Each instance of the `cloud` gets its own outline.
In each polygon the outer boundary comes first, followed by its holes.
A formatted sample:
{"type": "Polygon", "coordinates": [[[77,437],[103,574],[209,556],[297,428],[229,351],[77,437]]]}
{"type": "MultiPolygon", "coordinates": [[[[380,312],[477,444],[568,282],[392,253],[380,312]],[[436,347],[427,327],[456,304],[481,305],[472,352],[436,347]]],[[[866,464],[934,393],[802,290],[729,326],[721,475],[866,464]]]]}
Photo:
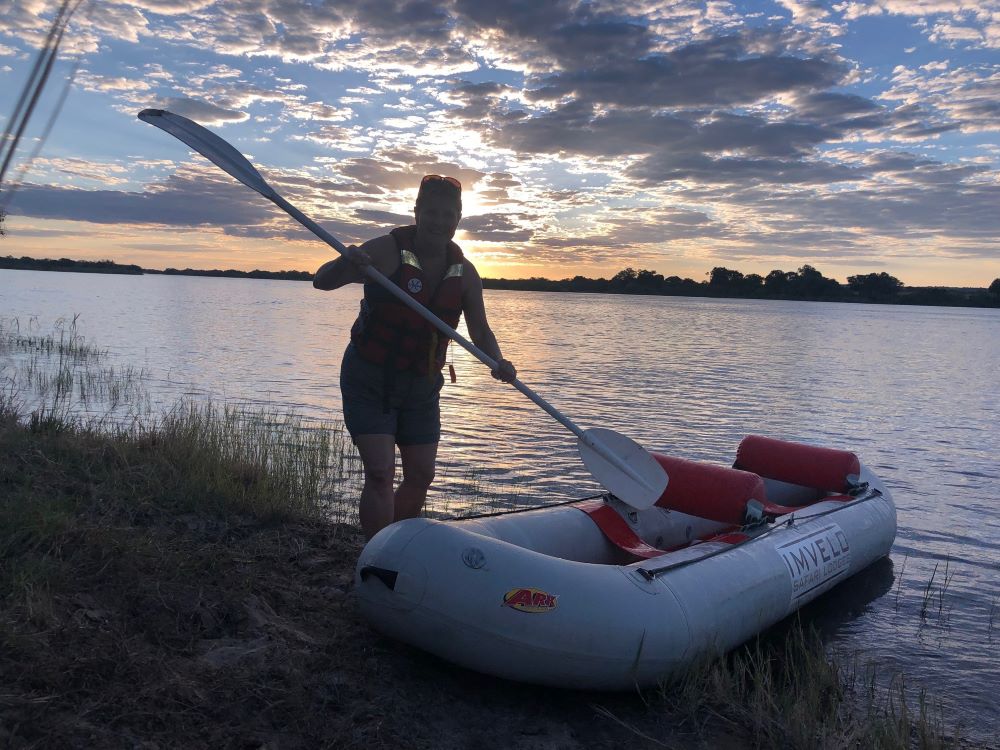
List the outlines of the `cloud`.
{"type": "Polygon", "coordinates": [[[217,106],[209,102],[188,98],[168,98],[163,104],[162,108],[209,126],[217,126],[232,122],[242,122],[250,118],[248,113],[217,106]]]}
{"type": "Polygon", "coordinates": [[[996,0],[984,0],[978,3],[967,0],[876,0],[872,2],[847,2],[834,6],[843,16],[844,20],[851,21],[868,15],[903,16],[917,19],[916,27],[921,28],[932,42],[941,42],[954,46],[962,45],[973,47],[995,48],[1000,46],[1000,3],[996,0]]]}
{"type": "Polygon", "coordinates": [[[386,226],[388,228],[399,226],[404,226],[412,224],[414,220],[413,216],[409,215],[377,210],[365,209],[356,209],[353,214],[360,220],[368,224],[373,223],[386,226]]]}
{"type": "Polygon", "coordinates": [[[130,0],[130,4],[138,8],[146,10],[163,15],[175,15],[191,13],[211,6],[217,0],[130,0]]]}
{"type": "Polygon", "coordinates": [[[779,0],[780,4],[790,11],[793,22],[801,24],[814,22],[827,17],[829,13],[828,9],[821,3],[816,0],[779,0]]]}
{"type": "Polygon", "coordinates": [[[517,221],[517,217],[508,214],[489,213],[465,218],[461,222],[461,229],[466,236],[473,240],[491,242],[527,242],[533,237],[534,232],[531,228],[520,225],[517,221]]]}
{"type": "Polygon", "coordinates": [[[952,68],[946,66],[926,65],[918,68],[898,66],[894,69],[890,87],[879,96],[883,100],[900,102],[893,114],[898,119],[905,119],[909,113],[920,112],[923,119],[938,127],[972,133],[999,130],[1000,123],[1000,66],[959,66],[952,68]]]}
{"type": "Polygon", "coordinates": [[[761,52],[754,50],[757,45],[766,42],[772,47],[779,40],[749,32],[743,35],[732,35],[686,45],[668,53],[621,60],[595,69],[583,68],[543,77],[539,88],[528,92],[529,100],[556,100],[571,95],[583,101],[612,105],[652,108],[665,107],[714,107],[747,104],[781,93],[826,88],[839,82],[846,70],[836,61],[812,57],[793,57],[780,48],[761,52]]]}
{"type": "Polygon", "coordinates": [[[109,93],[138,95],[149,91],[153,88],[153,84],[146,80],[129,78],[121,76],[104,76],[88,71],[81,71],[76,76],[75,85],[84,91],[109,93]]]}
{"type": "Polygon", "coordinates": [[[778,184],[788,185],[829,184],[854,181],[860,176],[853,168],[838,164],[816,160],[798,160],[771,158],[727,157],[714,158],[703,154],[675,154],[663,152],[653,156],[628,169],[628,175],[645,185],[657,185],[670,182],[692,181],[701,184],[735,185],[778,184]]]}
{"type": "Polygon", "coordinates": [[[21,186],[9,208],[9,214],[38,218],[84,221],[99,224],[140,224],[193,227],[267,223],[275,216],[276,210],[227,176],[197,168],[180,169],[162,182],[153,184],[141,192],[84,189],[27,183],[21,186]]]}
{"type": "Polygon", "coordinates": [[[872,100],[860,95],[826,91],[802,93],[794,99],[795,116],[798,118],[830,125],[847,122],[860,116],[870,116],[882,112],[884,108],[872,100]]]}

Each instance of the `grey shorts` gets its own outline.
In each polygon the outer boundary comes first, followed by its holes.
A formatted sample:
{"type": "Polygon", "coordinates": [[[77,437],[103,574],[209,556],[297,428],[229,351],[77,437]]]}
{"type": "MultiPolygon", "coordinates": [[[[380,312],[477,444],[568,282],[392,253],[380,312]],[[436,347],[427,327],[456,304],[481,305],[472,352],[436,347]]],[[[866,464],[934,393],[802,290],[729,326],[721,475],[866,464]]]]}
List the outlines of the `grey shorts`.
{"type": "Polygon", "coordinates": [[[353,439],[360,435],[377,434],[393,435],[397,445],[416,445],[440,442],[440,418],[439,397],[444,378],[439,371],[429,376],[397,371],[387,375],[384,367],[364,360],[353,345],[349,345],[344,354],[340,374],[344,418],[346,426],[353,439]]]}

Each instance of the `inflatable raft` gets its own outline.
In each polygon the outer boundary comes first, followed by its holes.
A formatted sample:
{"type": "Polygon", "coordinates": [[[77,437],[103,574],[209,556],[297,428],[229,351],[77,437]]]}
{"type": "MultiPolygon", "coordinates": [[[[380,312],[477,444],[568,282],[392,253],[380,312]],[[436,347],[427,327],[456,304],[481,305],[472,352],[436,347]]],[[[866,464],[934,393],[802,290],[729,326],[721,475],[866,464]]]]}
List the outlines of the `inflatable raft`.
{"type": "Polygon", "coordinates": [[[553,507],[466,520],[410,519],[385,528],[366,545],[357,564],[355,586],[362,615],[383,633],[471,669],[518,681],[573,688],[626,689],[654,684],[680,672],[702,656],[729,651],[889,553],[896,531],[895,509],[888,489],[853,453],[750,435],[741,442],[732,468],[653,454],[669,475],[669,486],[653,508],[637,511],[608,495],[553,507]]]}

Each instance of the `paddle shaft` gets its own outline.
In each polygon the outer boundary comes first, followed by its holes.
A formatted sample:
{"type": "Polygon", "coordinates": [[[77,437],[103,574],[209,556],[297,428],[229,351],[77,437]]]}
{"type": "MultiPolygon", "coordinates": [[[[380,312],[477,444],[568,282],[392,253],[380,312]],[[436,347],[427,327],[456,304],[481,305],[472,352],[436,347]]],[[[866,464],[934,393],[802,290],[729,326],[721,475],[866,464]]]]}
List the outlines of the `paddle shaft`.
{"type": "MultiPolygon", "coordinates": [[[[498,363],[474,344],[437,317],[428,309],[410,296],[373,266],[368,266],[365,271],[366,276],[378,283],[399,300],[421,316],[449,338],[454,340],[492,370],[497,369],[498,363]]],[[[266,196],[286,212],[342,255],[346,255],[347,249],[341,242],[277,193],[266,196]]],[[[522,393],[586,443],[591,444],[581,429],[573,422],[517,378],[510,382],[522,393]]],[[[595,449],[600,450],[600,446],[592,445],[595,449]]]]}

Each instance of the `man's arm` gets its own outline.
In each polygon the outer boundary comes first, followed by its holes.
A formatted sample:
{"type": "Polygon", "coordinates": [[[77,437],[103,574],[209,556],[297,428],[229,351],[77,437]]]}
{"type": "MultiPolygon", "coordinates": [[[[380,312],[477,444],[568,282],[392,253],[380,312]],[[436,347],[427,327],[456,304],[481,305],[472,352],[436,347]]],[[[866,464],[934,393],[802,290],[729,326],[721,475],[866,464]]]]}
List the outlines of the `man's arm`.
{"type": "Polygon", "coordinates": [[[342,255],[322,265],[313,276],[313,287],[323,290],[333,290],[351,283],[362,283],[365,278],[365,268],[370,264],[387,276],[395,272],[400,258],[392,235],[385,235],[370,240],[359,247],[350,246],[346,255],[342,255]]]}
{"type": "Polygon", "coordinates": [[[474,344],[492,358],[498,362],[498,366],[493,372],[494,377],[508,382],[516,378],[516,368],[508,360],[504,359],[500,347],[488,322],[483,297],[483,287],[481,278],[475,268],[469,261],[465,260],[465,273],[463,273],[463,309],[470,338],[474,344]]]}

